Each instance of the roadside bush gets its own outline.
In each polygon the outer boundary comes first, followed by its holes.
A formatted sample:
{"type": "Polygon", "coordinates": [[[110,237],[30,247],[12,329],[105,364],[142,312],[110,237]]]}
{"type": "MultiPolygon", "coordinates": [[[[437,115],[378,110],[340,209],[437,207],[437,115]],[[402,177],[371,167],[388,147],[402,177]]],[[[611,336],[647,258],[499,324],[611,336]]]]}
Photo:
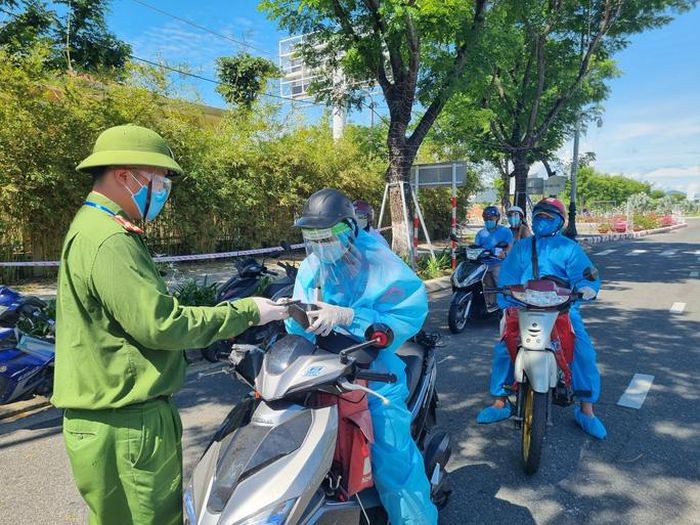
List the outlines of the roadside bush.
{"type": "Polygon", "coordinates": [[[654,214],[643,215],[641,214],[635,214],[633,217],[633,227],[634,231],[638,231],[658,228],[660,225],[659,217],[654,214]]]}
{"type": "Polygon", "coordinates": [[[208,284],[206,276],[201,284],[194,279],[188,279],[176,287],[173,294],[183,306],[212,306],[216,304],[217,283],[208,284]]]}

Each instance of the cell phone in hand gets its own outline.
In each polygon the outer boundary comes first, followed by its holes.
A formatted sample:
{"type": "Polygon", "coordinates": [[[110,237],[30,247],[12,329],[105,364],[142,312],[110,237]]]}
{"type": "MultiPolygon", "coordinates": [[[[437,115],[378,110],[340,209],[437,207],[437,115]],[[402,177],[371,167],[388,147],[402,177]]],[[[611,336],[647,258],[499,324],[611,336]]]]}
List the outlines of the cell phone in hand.
{"type": "Polygon", "coordinates": [[[296,302],[289,304],[288,309],[290,317],[296,321],[302,328],[307,329],[310,325],[306,310],[301,302],[296,302]]]}

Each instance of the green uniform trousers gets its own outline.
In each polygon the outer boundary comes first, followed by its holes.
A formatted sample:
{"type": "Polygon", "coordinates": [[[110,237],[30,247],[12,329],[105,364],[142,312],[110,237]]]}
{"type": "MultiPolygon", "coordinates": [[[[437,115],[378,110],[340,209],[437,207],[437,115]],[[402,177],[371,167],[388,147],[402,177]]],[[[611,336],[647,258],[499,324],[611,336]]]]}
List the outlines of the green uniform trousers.
{"type": "Polygon", "coordinates": [[[182,508],[182,426],[177,410],[169,398],[160,398],[120,408],[99,410],[67,409],[64,414],[63,434],[74,477],[80,492],[89,507],[89,525],[181,525],[183,521],[182,508]]]}

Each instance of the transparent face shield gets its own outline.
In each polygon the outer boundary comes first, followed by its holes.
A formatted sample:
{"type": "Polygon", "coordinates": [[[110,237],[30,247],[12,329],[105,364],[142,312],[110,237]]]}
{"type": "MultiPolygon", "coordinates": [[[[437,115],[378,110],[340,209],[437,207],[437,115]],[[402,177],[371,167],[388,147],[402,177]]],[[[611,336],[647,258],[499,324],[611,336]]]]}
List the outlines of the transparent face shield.
{"type": "Polygon", "coordinates": [[[339,223],[331,228],[325,229],[301,229],[307,254],[312,260],[312,264],[318,264],[320,284],[322,289],[326,283],[337,286],[345,283],[349,284],[359,275],[361,264],[361,255],[354,244],[355,236],[351,227],[345,223],[339,223]]]}

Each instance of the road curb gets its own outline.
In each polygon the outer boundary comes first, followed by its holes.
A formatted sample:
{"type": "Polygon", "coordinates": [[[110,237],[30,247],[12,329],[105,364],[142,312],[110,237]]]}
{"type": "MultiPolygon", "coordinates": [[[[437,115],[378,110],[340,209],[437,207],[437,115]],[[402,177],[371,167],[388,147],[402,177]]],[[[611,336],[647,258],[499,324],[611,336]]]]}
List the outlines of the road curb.
{"type": "Polygon", "coordinates": [[[4,421],[15,417],[22,414],[32,412],[38,409],[51,405],[48,399],[41,397],[37,397],[32,399],[24,401],[12,403],[9,405],[0,406],[0,425],[4,421]]]}
{"type": "Polygon", "coordinates": [[[607,242],[613,242],[641,238],[650,235],[665,233],[673,231],[682,228],[687,227],[687,224],[679,224],[671,226],[636,232],[624,233],[619,233],[599,235],[589,237],[579,236],[580,242],[590,244],[597,244],[607,242]]]}
{"type": "Polygon", "coordinates": [[[443,290],[451,288],[451,275],[442,277],[430,280],[424,281],[424,283],[428,293],[429,294],[435,293],[443,290]]]}

